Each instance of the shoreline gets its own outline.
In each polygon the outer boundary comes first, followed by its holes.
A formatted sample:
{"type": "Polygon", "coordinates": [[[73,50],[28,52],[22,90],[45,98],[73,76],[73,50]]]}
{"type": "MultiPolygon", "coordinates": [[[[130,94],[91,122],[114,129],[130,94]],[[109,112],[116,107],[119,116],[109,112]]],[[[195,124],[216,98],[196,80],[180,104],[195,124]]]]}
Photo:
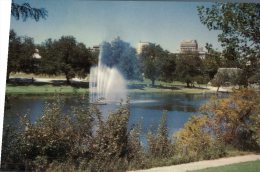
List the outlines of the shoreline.
{"type": "MultiPolygon", "coordinates": [[[[40,86],[32,85],[9,85],[9,83],[6,87],[6,95],[35,95],[40,94],[38,95],[47,94],[88,94],[90,89],[86,88],[69,86],[55,86],[50,84],[46,85],[38,85],[40,86]]],[[[128,89],[128,93],[152,93],[173,94],[199,94],[216,93],[216,89],[218,89],[214,87],[210,88],[199,87],[193,88],[186,88],[180,87],[177,89],[167,89],[148,87],[146,87],[142,89],[128,89]]],[[[230,90],[220,90],[220,92],[230,92],[230,90]]]]}
{"type": "MultiPolygon", "coordinates": [[[[32,83],[31,78],[25,77],[21,77],[17,78],[12,76],[11,78],[14,82],[6,84],[6,95],[31,95],[54,94],[88,94],[89,92],[88,85],[88,81],[76,78],[71,79],[71,85],[66,85],[66,80],[58,78],[39,78],[35,77],[32,83]]],[[[128,93],[159,93],[176,94],[180,93],[181,94],[197,94],[216,93],[218,88],[206,85],[198,85],[195,87],[187,88],[184,83],[177,83],[175,84],[171,83],[171,84],[159,82],[159,84],[154,87],[150,87],[146,82],[132,81],[128,81],[128,93]],[[136,85],[141,85],[141,88],[130,88],[136,85]]],[[[232,87],[220,87],[219,92],[232,92],[232,87]]]]}

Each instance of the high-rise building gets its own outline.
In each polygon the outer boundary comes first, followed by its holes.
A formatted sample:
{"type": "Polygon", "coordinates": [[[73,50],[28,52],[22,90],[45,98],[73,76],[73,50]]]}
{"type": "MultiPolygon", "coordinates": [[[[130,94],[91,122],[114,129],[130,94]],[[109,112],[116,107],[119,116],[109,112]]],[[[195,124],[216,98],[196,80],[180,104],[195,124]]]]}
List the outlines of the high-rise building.
{"type": "Polygon", "coordinates": [[[142,42],[140,41],[137,46],[137,54],[141,54],[142,51],[144,47],[150,45],[150,42],[142,42]]]}
{"type": "Polygon", "coordinates": [[[180,47],[180,51],[181,53],[192,52],[198,52],[198,44],[196,40],[185,40],[181,42],[180,47]]]}
{"type": "Polygon", "coordinates": [[[198,53],[200,58],[203,59],[205,58],[206,54],[206,53],[203,49],[203,48],[198,46],[198,44],[197,40],[185,40],[181,42],[180,47],[180,53],[198,53]]]}

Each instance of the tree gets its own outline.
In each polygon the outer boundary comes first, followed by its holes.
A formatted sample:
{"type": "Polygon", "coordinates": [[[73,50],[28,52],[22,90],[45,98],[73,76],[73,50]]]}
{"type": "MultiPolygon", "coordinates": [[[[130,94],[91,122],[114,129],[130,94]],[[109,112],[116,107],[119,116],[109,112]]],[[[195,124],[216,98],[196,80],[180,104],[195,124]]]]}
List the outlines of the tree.
{"type": "Polygon", "coordinates": [[[151,44],[149,45],[144,47],[140,55],[140,67],[146,78],[152,80],[152,86],[154,86],[155,82],[155,80],[160,78],[166,80],[168,79],[171,80],[167,77],[171,77],[171,75],[174,70],[175,65],[175,61],[174,58],[169,56],[169,52],[162,49],[161,45],[151,44]]]}
{"type": "MultiPolygon", "coordinates": [[[[74,37],[70,36],[63,36],[58,40],[52,41],[50,40],[46,42],[47,53],[49,56],[49,64],[52,64],[57,67],[54,71],[51,70],[54,73],[63,73],[65,76],[68,84],[70,84],[70,79],[76,76],[83,77],[85,77],[87,72],[88,73],[92,63],[92,58],[91,54],[88,49],[87,49],[83,43],[78,43],[74,37]]],[[[47,71],[50,72],[50,67],[47,71]]]]}
{"type": "Polygon", "coordinates": [[[224,84],[228,82],[229,83],[233,85],[240,85],[241,81],[242,83],[243,76],[242,78],[243,71],[241,69],[237,68],[219,68],[217,73],[214,77],[212,81],[212,84],[218,87],[217,90],[218,93],[220,87],[224,85],[224,84]]]}
{"type": "Polygon", "coordinates": [[[10,31],[9,46],[8,64],[7,69],[7,82],[9,81],[10,73],[13,72],[17,72],[34,73],[35,71],[35,65],[34,67],[32,56],[35,50],[35,46],[34,41],[33,39],[29,37],[25,37],[17,36],[17,34],[12,30],[10,31]]]}
{"type": "Polygon", "coordinates": [[[7,75],[7,82],[9,82],[10,73],[13,72],[17,72],[19,69],[19,60],[21,48],[21,38],[13,31],[15,30],[11,30],[9,36],[9,49],[8,58],[7,75]]]}
{"type": "Polygon", "coordinates": [[[204,73],[210,78],[208,79],[213,79],[214,76],[217,72],[218,68],[223,67],[224,67],[223,60],[221,56],[221,53],[217,51],[214,49],[213,48],[211,44],[206,43],[206,44],[205,48],[207,49],[207,53],[205,59],[202,59],[204,73]]]}
{"type": "Polygon", "coordinates": [[[40,17],[41,18],[45,19],[47,16],[48,12],[43,8],[35,8],[31,7],[29,3],[23,3],[22,5],[12,2],[11,7],[11,15],[17,19],[18,21],[21,17],[22,18],[24,22],[25,20],[26,22],[27,18],[32,18],[36,21],[39,21],[40,17]]]}
{"type": "Polygon", "coordinates": [[[37,66],[34,65],[34,62],[32,57],[35,51],[36,46],[35,46],[33,38],[25,36],[23,36],[22,39],[21,51],[20,56],[20,62],[19,60],[20,66],[20,70],[21,72],[30,73],[37,73],[37,66]]]}
{"type": "Polygon", "coordinates": [[[139,79],[140,75],[138,64],[138,62],[135,49],[131,47],[129,43],[125,42],[119,38],[114,39],[111,43],[105,42],[102,45],[102,57],[101,59],[103,64],[104,64],[110,67],[114,67],[118,68],[121,73],[122,71],[123,76],[127,79],[139,79]]]}
{"type": "Polygon", "coordinates": [[[174,74],[176,67],[176,62],[177,56],[175,54],[167,53],[166,57],[165,55],[164,57],[161,61],[162,65],[162,67],[160,75],[160,79],[164,81],[172,81],[174,77],[175,73],[174,74]]]}
{"type": "Polygon", "coordinates": [[[190,87],[190,84],[192,84],[196,76],[202,75],[202,62],[198,54],[199,53],[195,53],[191,52],[190,53],[180,54],[177,59],[176,64],[176,70],[175,72],[178,79],[179,80],[187,83],[187,87],[190,87]]]}
{"type": "Polygon", "coordinates": [[[223,48],[224,48],[223,53],[227,61],[227,67],[239,67],[243,69],[245,68],[247,62],[251,60],[251,64],[250,68],[254,69],[253,72],[247,75],[247,78],[251,77],[259,67],[260,39],[260,24],[259,20],[260,14],[260,4],[256,3],[215,3],[210,7],[206,7],[202,6],[198,7],[199,16],[202,23],[207,26],[209,30],[217,30],[222,32],[218,36],[220,42],[223,48]]]}
{"type": "Polygon", "coordinates": [[[156,133],[153,133],[149,132],[147,137],[148,145],[148,153],[153,157],[164,157],[168,156],[172,153],[171,151],[170,142],[168,138],[167,121],[167,113],[165,112],[163,112],[161,119],[160,124],[156,133]]]}

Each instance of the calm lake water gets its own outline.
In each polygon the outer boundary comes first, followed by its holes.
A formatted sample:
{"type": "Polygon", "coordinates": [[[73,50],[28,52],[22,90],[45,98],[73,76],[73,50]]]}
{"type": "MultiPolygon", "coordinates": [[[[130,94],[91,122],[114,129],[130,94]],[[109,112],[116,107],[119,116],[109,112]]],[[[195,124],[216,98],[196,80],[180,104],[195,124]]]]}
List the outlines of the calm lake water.
{"type": "MultiPolygon", "coordinates": [[[[133,124],[141,123],[142,131],[142,140],[143,140],[147,131],[157,129],[163,113],[163,111],[167,111],[167,124],[170,137],[174,133],[181,128],[191,115],[195,115],[201,105],[208,101],[213,94],[177,94],[155,93],[130,93],[130,105],[131,113],[129,123],[129,127],[133,126],[133,124]]],[[[40,118],[44,107],[44,103],[53,101],[53,96],[30,96],[21,96],[9,97],[10,107],[9,109],[5,111],[4,122],[6,124],[12,124],[16,125],[18,123],[19,119],[18,115],[22,115],[26,114],[30,115],[31,121],[35,121],[40,118]]],[[[69,112],[72,106],[76,106],[80,96],[71,95],[62,97],[64,101],[64,112],[69,112]]],[[[114,106],[110,105],[104,106],[100,105],[101,111],[108,111],[114,108],[114,106]]]]}

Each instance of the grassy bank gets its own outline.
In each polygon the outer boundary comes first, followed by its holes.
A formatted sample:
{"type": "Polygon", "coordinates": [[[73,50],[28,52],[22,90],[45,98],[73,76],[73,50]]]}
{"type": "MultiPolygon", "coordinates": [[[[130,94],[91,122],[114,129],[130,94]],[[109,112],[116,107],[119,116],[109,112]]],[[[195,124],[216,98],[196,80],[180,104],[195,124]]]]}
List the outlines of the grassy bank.
{"type": "Polygon", "coordinates": [[[6,89],[6,93],[9,94],[52,94],[56,93],[66,94],[81,93],[83,94],[89,91],[85,88],[78,88],[70,86],[55,86],[50,84],[37,86],[38,85],[33,85],[19,86],[7,84],[6,89]]]}
{"type": "MultiPolygon", "coordinates": [[[[63,94],[82,93],[86,93],[90,90],[87,88],[83,88],[64,85],[56,86],[50,84],[42,85],[19,85],[7,84],[6,87],[6,93],[9,94],[46,94],[59,93],[63,94]]],[[[211,91],[206,89],[196,88],[187,88],[183,87],[175,88],[168,88],[148,87],[144,87],[141,89],[128,89],[129,94],[130,93],[183,93],[192,94],[209,93],[213,91],[211,91]]]]}
{"type": "Polygon", "coordinates": [[[201,170],[191,171],[194,172],[243,172],[247,171],[248,172],[259,172],[260,170],[260,160],[258,160],[256,161],[246,162],[235,164],[223,166],[219,167],[209,168],[201,170]]]}
{"type": "MultiPolygon", "coordinates": [[[[66,82],[62,76],[49,77],[43,76],[36,76],[32,74],[18,74],[20,73],[11,76],[14,78],[23,78],[23,80],[15,81],[11,82],[11,84],[7,84],[6,89],[6,94],[47,94],[58,93],[65,94],[80,93],[84,93],[88,92],[88,84],[86,79],[84,82],[76,82],[74,86],[66,85],[66,82]],[[54,79],[60,83],[58,84],[54,84],[50,81],[38,82],[30,83],[32,77],[44,80],[45,79],[54,79]]],[[[213,91],[206,89],[201,88],[207,85],[195,85],[195,88],[187,88],[185,83],[177,81],[170,82],[156,81],[154,86],[151,85],[151,81],[147,79],[143,81],[128,81],[127,84],[129,93],[179,93],[196,94],[212,92],[213,91]]]]}

